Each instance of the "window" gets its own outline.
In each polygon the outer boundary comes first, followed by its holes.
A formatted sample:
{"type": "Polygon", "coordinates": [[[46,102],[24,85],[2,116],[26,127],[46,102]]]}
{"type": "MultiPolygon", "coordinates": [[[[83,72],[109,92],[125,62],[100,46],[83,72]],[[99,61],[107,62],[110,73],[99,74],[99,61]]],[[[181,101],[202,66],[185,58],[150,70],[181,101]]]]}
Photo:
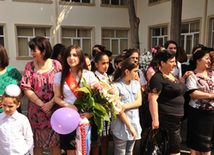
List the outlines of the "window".
{"type": "Polygon", "coordinates": [[[5,39],[4,34],[4,27],[2,26],[0,26],[0,45],[1,43],[4,47],[5,46],[4,43],[4,37],[5,39]]]}
{"type": "Polygon", "coordinates": [[[183,47],[187,54],[191,54],[192,48],[195,45],[199,43],[199,21],[194,21],[196,22],[184,23],[182,24],[181,31],[181,46],[183,47]]]}
{"type": "Polygon", "coordinates": [[[121,51],[128,48],[128,30],[117,30],[103,29],[102,32],[102,45],[106,47],[106,49],[110,49],[108,50],[112,51],[113,55],[117,55],[120,54],[121,51]]]}
{"type": "Polygon", "coordinates": [[[123,5],[127,5],[128,1],[129,0],[102,0],[102,4],[114,5],[118,5],[122,6],[123,5]]]}
{"type": "Polygon", "coordinates": [[[66,2],[71,2],[84,3],[91,3],[92,0],[60,0],[66,2]]]}
{"type": "Polygon", "coordinates": [[[167,34],[168,30],[167,32],[167,26],[162,26],[164,27],[151,28],[151,47],[149,48],[155,47],[153,46],[159,45],[163,46],[164,44],[167,40],[168,35],[167,34]]]}
{"type": "Polygon", "coordinates": [[[22,2],[26,2],[39,3],[45,3],[49,4],[53,3],[53,0],[11,0],[13,1],[22,2]]]}
{"type": "Polygon", "coordinates": [[[214,19],[212,19],[212,25],[211,38],[211,47],[214,48],[214,19]]]}
{"type": "Polygon", "coordinates": [[[27,27],[17,26],[17,31],[18,47],[18,56],[27,56],[27,57],[31,56],[30,52],[31,53],[30,48],[28,48],[28,43],[30,40],[31,39],[35,37],[36,36],[43,36],[49,39],[49,40],[51,39],[50,32],[50,28],[38,27],[27,27]]]}
{"type": "Polygon", "coordinates": [[[86,53],[91,54],[91,47],[92,49],[91,44],[92,44],[91,42],[92,38],[91,40],[92,33],[91,35],[91,29],[84,29],[68,28],[62,28],[62,44],[66,45],[64,46],[76,45],[80,46],[83,50],[85,54],[86,53]]]}

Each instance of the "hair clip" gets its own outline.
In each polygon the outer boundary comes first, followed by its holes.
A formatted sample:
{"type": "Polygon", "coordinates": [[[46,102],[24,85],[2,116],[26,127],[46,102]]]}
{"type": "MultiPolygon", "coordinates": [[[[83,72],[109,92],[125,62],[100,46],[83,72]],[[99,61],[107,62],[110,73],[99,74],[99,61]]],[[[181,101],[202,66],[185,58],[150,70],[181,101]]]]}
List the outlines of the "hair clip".
{"type": "Polygon", "coordinates": [[[15,84],[11,84],[7,86],[5,90],[5,92],[8,96],[15,97],[19,96],[21,92],[21,89],[19,88],[20,87],[15,84]]]}
{"type": "Polygon", "coordinates": [[[156,54],[155,53],[158,51],[154,48],[152,48],[152,53],[156,54]]]}
{"type": "Polygon", "coordinates": [[[117,68],[121,69],[121,65],[117,68]]]}

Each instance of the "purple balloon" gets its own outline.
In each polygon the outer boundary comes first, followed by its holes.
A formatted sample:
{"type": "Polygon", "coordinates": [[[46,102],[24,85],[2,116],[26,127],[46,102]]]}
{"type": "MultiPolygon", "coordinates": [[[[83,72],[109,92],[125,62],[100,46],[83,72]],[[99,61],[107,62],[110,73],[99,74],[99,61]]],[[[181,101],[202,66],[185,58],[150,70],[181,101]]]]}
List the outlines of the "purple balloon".
{"type": "Polygon", "coordinates": [[[78,112],[71,108],[65,107],[64,107],[57,110],[52,114],[50,122],[52,127],[54,131],[60,134],[68,134],[72,132],[78,127],[80,119],[80,116],[78,112]]]}

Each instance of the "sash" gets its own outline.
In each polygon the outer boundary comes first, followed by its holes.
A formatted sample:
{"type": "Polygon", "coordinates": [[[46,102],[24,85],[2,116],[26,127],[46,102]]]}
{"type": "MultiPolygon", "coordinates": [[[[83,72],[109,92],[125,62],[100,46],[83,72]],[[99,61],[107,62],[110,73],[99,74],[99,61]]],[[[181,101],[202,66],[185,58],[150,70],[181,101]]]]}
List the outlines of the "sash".
{"type": "Polygon", "coordinates": [[[79,88],[81,87],[76,85],[78,85],[78,83],[75,78],[72,74],[70,70],[69,73],[66,79],[67,80],[65,80],[71,91],[72,91],[76,98],[78,98],[82,97],[84,93],[80,91],[74,91],[79,88]]]}

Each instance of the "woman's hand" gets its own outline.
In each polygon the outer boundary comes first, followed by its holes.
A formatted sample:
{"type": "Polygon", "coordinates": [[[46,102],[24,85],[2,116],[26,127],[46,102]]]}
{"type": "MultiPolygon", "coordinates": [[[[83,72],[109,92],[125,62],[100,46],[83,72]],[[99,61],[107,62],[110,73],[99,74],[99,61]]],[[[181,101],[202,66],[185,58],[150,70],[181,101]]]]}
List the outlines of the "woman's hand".
{"type": "Polygon", "coordinates": [[[122,105],[120,105],[121,112],[120,110],[119,115],[121,115],[126,109],[126,105],[124,104],[122,105]]]}
{"type": "Polygon", "coordinates": [[[88,112],[84,112],[86,113],[80,113],[81,118],[85,118],[85,116],[88,120],[89,119],[94,115],[88,112]]]}
{"type": "Polygon", "coordinates": [[[132,133],[133,139],[134,140],[135,140],[137,136],[135,129],[134,130],[133,126],[129,126],[131,127],[129,128],[131,135],[132,133]]]}
{"type": "Polygon", "coordinates": [[[53,106],[53,105],[52,101],[50,101],[41,106],[42,111],[45,111],[43,112],[48,113],[51,109],[53,106]]]}
{"type": "Polygon", "coordinates": [[[180,80],[181,82],[186,83],[186,80],[189,75],[194,74],[194,72],[192,71],[186,71],[182,78],[180,80]]]}
{"type": "Polygon", "coordinates": [[[152,120],[152,130],[160,128],[159,127],[159,121],[158,120],[154,120],[153,122],[152,120]]]}

